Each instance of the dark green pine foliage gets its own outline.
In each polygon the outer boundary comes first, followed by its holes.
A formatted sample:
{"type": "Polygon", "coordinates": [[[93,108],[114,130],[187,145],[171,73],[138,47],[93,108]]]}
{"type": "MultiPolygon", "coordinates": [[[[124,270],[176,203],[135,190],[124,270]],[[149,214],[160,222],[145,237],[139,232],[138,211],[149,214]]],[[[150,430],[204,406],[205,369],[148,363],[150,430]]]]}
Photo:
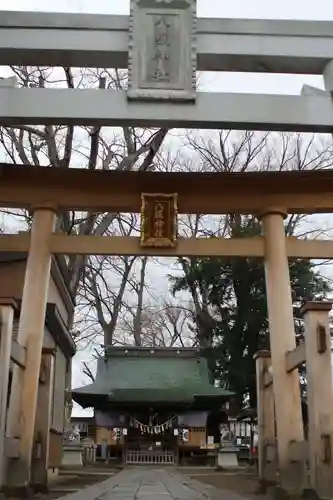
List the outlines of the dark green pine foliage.
{"type": "MultiPolygon", "coordinates": [[[[248,258],[194,258],[179,260],[184,274],[178,277],[170,277],[173,294],[186,289],[192,296],[194,302],[193,329],[197,336],[198,344],[206,353],[215,379],[219,385],[236,393],[234,404],[236,412],[247,406],[256,408],[256,383],[254,355],[258,350],[269,349],[269,340],[264,267],[262,259],[248,258]]],[[[298,304],[305,300],[322,300],[330,290],[327,281],[321,277],[307,258],[290,261],[290,273],[294,304],[298,304]]],[[[258,221],[255,217],[236,217],[231,220],[231,236],[240,238],[245,237],[258,236],[262,230],[258,221]]],[[[298,342],[302,336],[302,327],[295,317],[295,323],[298,342]]]]}

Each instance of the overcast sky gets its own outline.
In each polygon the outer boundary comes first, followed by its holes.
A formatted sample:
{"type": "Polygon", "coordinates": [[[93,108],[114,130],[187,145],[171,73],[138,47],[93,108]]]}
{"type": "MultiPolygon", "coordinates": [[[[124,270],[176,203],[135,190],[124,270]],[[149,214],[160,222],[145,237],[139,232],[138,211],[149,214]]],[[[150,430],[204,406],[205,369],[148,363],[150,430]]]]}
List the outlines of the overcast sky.
{"type": "MultiPolygon", "coordinates": [[[[307,1],[301,0],[281,0],[274,2],[263,0],[254,0],[250,1],[240,0],[198,0],[198,15],[202,17],[286,19],[333,20],[333,0],[325,0],[307,1]]],[[[322,77],[309,76],[248,74],[222,73],[220,74],[206,74],[204,80],[205,90],[219,91],[276,93],[299,94],[303,83],[323,87],[322,77]]],[[[54,0],[3,0],[0,4],[2,9],[13,10],[46,11],[110,14],[129,14],[129,0],[58,0],[54,3],[54,0]]],[[[73,386],[82,385],[83,377],[81,373],[80,359],[84,359],[85,355],[81,353],[74,364],[73,369],[73,386]]]]}
{"type": "MultiPolygon", "coordinates": [[[[198,0],[198,15],[201,17],[213,17],[264,18],[326,20],[333,20],[333,2],[329,0],[306,1],[302,0],[281,0],[277,2],[270,2],[266,0],[254,0],[250,1],[238,0],[198,0]]],[[[58,0],[55,2],[52,0],[9,0],[1,2],[1,7],[10,10],[32,10],[66,12],[98,13],[117,14],[128,14],[129,8],[129,0],[58,0]]]]}

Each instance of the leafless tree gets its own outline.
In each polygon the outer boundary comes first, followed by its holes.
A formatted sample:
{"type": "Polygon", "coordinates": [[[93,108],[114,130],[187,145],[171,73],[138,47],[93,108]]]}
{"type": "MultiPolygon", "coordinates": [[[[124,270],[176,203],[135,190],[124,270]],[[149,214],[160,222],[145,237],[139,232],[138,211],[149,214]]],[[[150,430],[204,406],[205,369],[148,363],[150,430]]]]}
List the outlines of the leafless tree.
{"type": "MultiPolygon", "coordinates": [[[[330,137],[320,137],[301,134],[279,133],[264,133],[225,131],[193,132],[186,133],[185,144],[188,149],[183,162],[179,162],[179,170],[192,170],[220,172],[234,172],[280,170],[303,170],[332,168],[333,162],[333,145],[330,137]]],[[[211,347],[212,337],[206,332],[212,332],[215,323],[214,314],[209,305],[208,294],[205,284],[195,278],[192,271],[195,267],[196,258],[190,258],[182,257],[177,261],[182,272],[189,290],[194,310],[194,317],[198,333],[198,343],[202,348],[211,347]]],[[[180,221],[180,231],[183,236],[190,237],[228,237],[237,236],[236,232],[242,217],[238,214],[229,214],[216,217],[208,215],[193,215],[183,216],[180,221]]],[[[319,231],[312,220],[311,229],[305,229],[306,217],[301,214],[289,215],[286,229],[287,235],[310,236],[314,237],[322,231],[319,223],[319,231]]]]}
{"type": "Polygon", "coordinates": [[[141,346],[142,342],[141,338],[142,332],[141,333],[142,325],[143,308],[144,302],[144,297],[145,281],[147,262],[148,260],[146,256],[141,262],[140,279],[135,288],[138,297],[136,310],[133,321],[133,330],[134,342],[136,346],[141,346]]]}
{"type": "Polygon", "coordinates": [[[193,312],[190,308],[192,306],[186,303],[186,307],[178,304],[175,304],[165,301],[162,308],[155,311],[154,318],[152,325],[154,328],[146,329],[143,335],[143,341],[146,346],[181,347],[189,347],[194,345],[195,341],[193,333],[189,327],[189,322],[192,318],[193,312]]]}
{"type": "Polygon", "coordinates": [[[96,257],[96,262],[89,272],[84,285],[79,290],[75,329],[80,330],[80,341],[83,346],[89,343],[99,343],[104,345],[129,344],[133,342],[136,346],[141,346],[141,327],[144,298],[144,292],[146,288],[145,277],[147,258],[140,258],[124,256],[112,257],[111,261],[109,257],[106,265],[104,261],[105,257],[96,257]]]}
{"type": "MultiPolygon", "coordinates": [[[[192,306],[186,302],[185,305],[174,303],[167,300],[160,300],[155,298],[151,306],[147,305],[141,310],[140,337],[140,345],[143,347],[188,347],[194,345],[195,341],[193,334],[189,327],[189,322],[193,315],[192,306]]],[[[130,319],[130,316],[125,316],[120,323],[124,337],[123,341],[126,345],[126,339],[132,336],[135,325],[130,319]]],[[[136,309],[133,313],[135,316],[136,309]]]]}
{"type": "MultiPolygon", "coordinates": [[[[80,341],[86,344],[90,342],[96,342],[111,346],[113,343],[119,317],[126,302],[126,290],[131,286],[135,286],[136,282],[136,276],[133,271],[136,257],[122,256],[92,256],[86,264],[84,274],[77,292],[77,296],[76,319],[74,329],[80,331],[80,341]]],[[[125,236],[131,233],[132,229],[132,224],[125,225],[120,218],[117,221],[120,234],[125,236]]],[[[134,219],[137,217],[133,216],[130,218],[134,219]]]]}
{"type": "MultiPolygon", "coordinates": [[[[96,126],[90,127],[56,126],[47,125],[38,127],[22,126],[14,128],[0,127],[0,146],[7,161],[14,163],[22,163],[28,166],[42,166],[56,168],[68,168],[75,166],[92,170],[134,170],[147,171],[151,168],[167,134],[167,130],[140,129],[124,126],[117,129],[109,129],[96,126]]],[[[86,257],[77,255],[68,259],[71,292],[78,298],[78,315],[80,323],[81,338],[87,340],[92,339],[94,335],[104,333],[105,343],[112,343],[116,325],[123,303],[126,286],[135,286],[136,278],[131,272],[136,258],[124,257],[86,257]],[[96,317],[99,330],[92,327],[91,317],[96,317]],[[83,317],[88,320],[83,328],[83,317]],[[113,285],[109,285],[111,272],[113,285]],[[86,308],[83,314],[83,304],[86,308]]],[[[108,88],[123,90],[126,85],[126,73],[118,71],[62,68],[21,67],[11,67],[11,72],[15,75],[20,87],[64,87],[72,89],[91,87],[102,90],[108,88]]],[[[122,234],[129,235],[136,228],[137,220],[130,216],[110,213],[100,214],[67,212],[58,217],[57,229],[69,234],[87,235],[122,234]]],[[[22,218],[28,227],[31,222],[29,214],[23,211],[13,211],[7,210],[7,214],[22,218]]]]}
{"type": "Polygon", "coordinates": [[[331,168],[333,164],[333,146],[330,136],[324,136],[296,133],[262,133],[249,131],[243,132],[221,130],[223,131],[195,132],[190,131],[186,135],[185,144],[194,152],[198,168],[206,171],[227,172],[263,171],[290,170],[310,170],[331,168]]]}
{"type": "MultiPolygon", "coordinates": [[[[82,366],[82,371],[84,375],[88,377],[90,383],[95,381],[95,376],[93,372],[91,367],[91,363],[87,362],[88,361],[83,361],[82,366]]],[[[92,360],[90,360],[96,362],[97,357],[93,356],[92,360]]],[[[99,358],[99,355],[98,356],[99,358]]]]}

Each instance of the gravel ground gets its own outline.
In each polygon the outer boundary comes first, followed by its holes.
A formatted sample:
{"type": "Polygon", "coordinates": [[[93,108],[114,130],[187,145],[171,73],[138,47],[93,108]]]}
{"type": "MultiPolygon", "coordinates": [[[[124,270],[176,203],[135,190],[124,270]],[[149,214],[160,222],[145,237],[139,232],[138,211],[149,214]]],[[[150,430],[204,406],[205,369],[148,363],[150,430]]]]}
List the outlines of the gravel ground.
{"type": "MultiPolygon", "coordinates": [[[[49,484],[49,493],[37,493],[30,497],[33,500],[56,500],[56,499],[98,483],[104,481],[113,475],[112,471],[98,471],[97,473],[83,470],[78,473],[75,471],[66,473],[66,475],[60,475],[52,479],[49,484]]],[[[21,498],[15,497],[6,497],[6,500],[22,500],[21,498]]],[[[5,498],[3,495],[0,495],[0,499],[5,498]]]]}
{"type": "Polygon", "coordinates": [[[234,493],[236,493],[252,500],[265,500],[266,496],[258,494],[258,481],[256,476],[250,471],[224,472],[212,470],[185,470],[181,471],[196,480],[215,487],[222,490],[228,490],[234,493]]]}
{"type": "MultiPolygon", "coordinates": [[[[223,472],[208,468],[204,469],[188,468],[179,468],[178,471],[192,478],[197,481],[210,485],[222,490],[228,490],[233,493],[239,494],[250,500],[266,500],[265,496],[256,494],[258,487],[258,482],[256,476],[252,473],[245,470],[234,472],[223,472]]],[[[104,481],[119,471],[115,470],[95,469],[86,469],[78,471],[67,471],[55,478],[50,483],[50,491],[45,494],[37,494],[33,495],[32,500],[54,500],[92,485],[104,481]]],[[[10,500],[19,500],[11,498],[10,500]]]]}

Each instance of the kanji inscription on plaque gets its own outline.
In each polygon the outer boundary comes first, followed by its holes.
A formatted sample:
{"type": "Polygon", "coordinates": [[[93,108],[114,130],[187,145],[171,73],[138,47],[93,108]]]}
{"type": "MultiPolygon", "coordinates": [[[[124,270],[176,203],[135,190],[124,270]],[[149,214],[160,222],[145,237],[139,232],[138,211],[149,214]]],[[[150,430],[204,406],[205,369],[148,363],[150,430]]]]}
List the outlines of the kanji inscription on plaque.
{"type": "Polygon", "coordinates": [[[195,101],[196,91],[196,0],[131,0],[131,7],[129,37],[129,66],[128,99],[165,100],[176,100],[195,101]]]}
{"type": "Polygon", "coordinates": [[[148,247],[175,247],[177,238],[177,194],[159,194],[143,193],[141,196],[142,200],[141,211],[141,233],[140,240],[141,246],[148,247]]]}

